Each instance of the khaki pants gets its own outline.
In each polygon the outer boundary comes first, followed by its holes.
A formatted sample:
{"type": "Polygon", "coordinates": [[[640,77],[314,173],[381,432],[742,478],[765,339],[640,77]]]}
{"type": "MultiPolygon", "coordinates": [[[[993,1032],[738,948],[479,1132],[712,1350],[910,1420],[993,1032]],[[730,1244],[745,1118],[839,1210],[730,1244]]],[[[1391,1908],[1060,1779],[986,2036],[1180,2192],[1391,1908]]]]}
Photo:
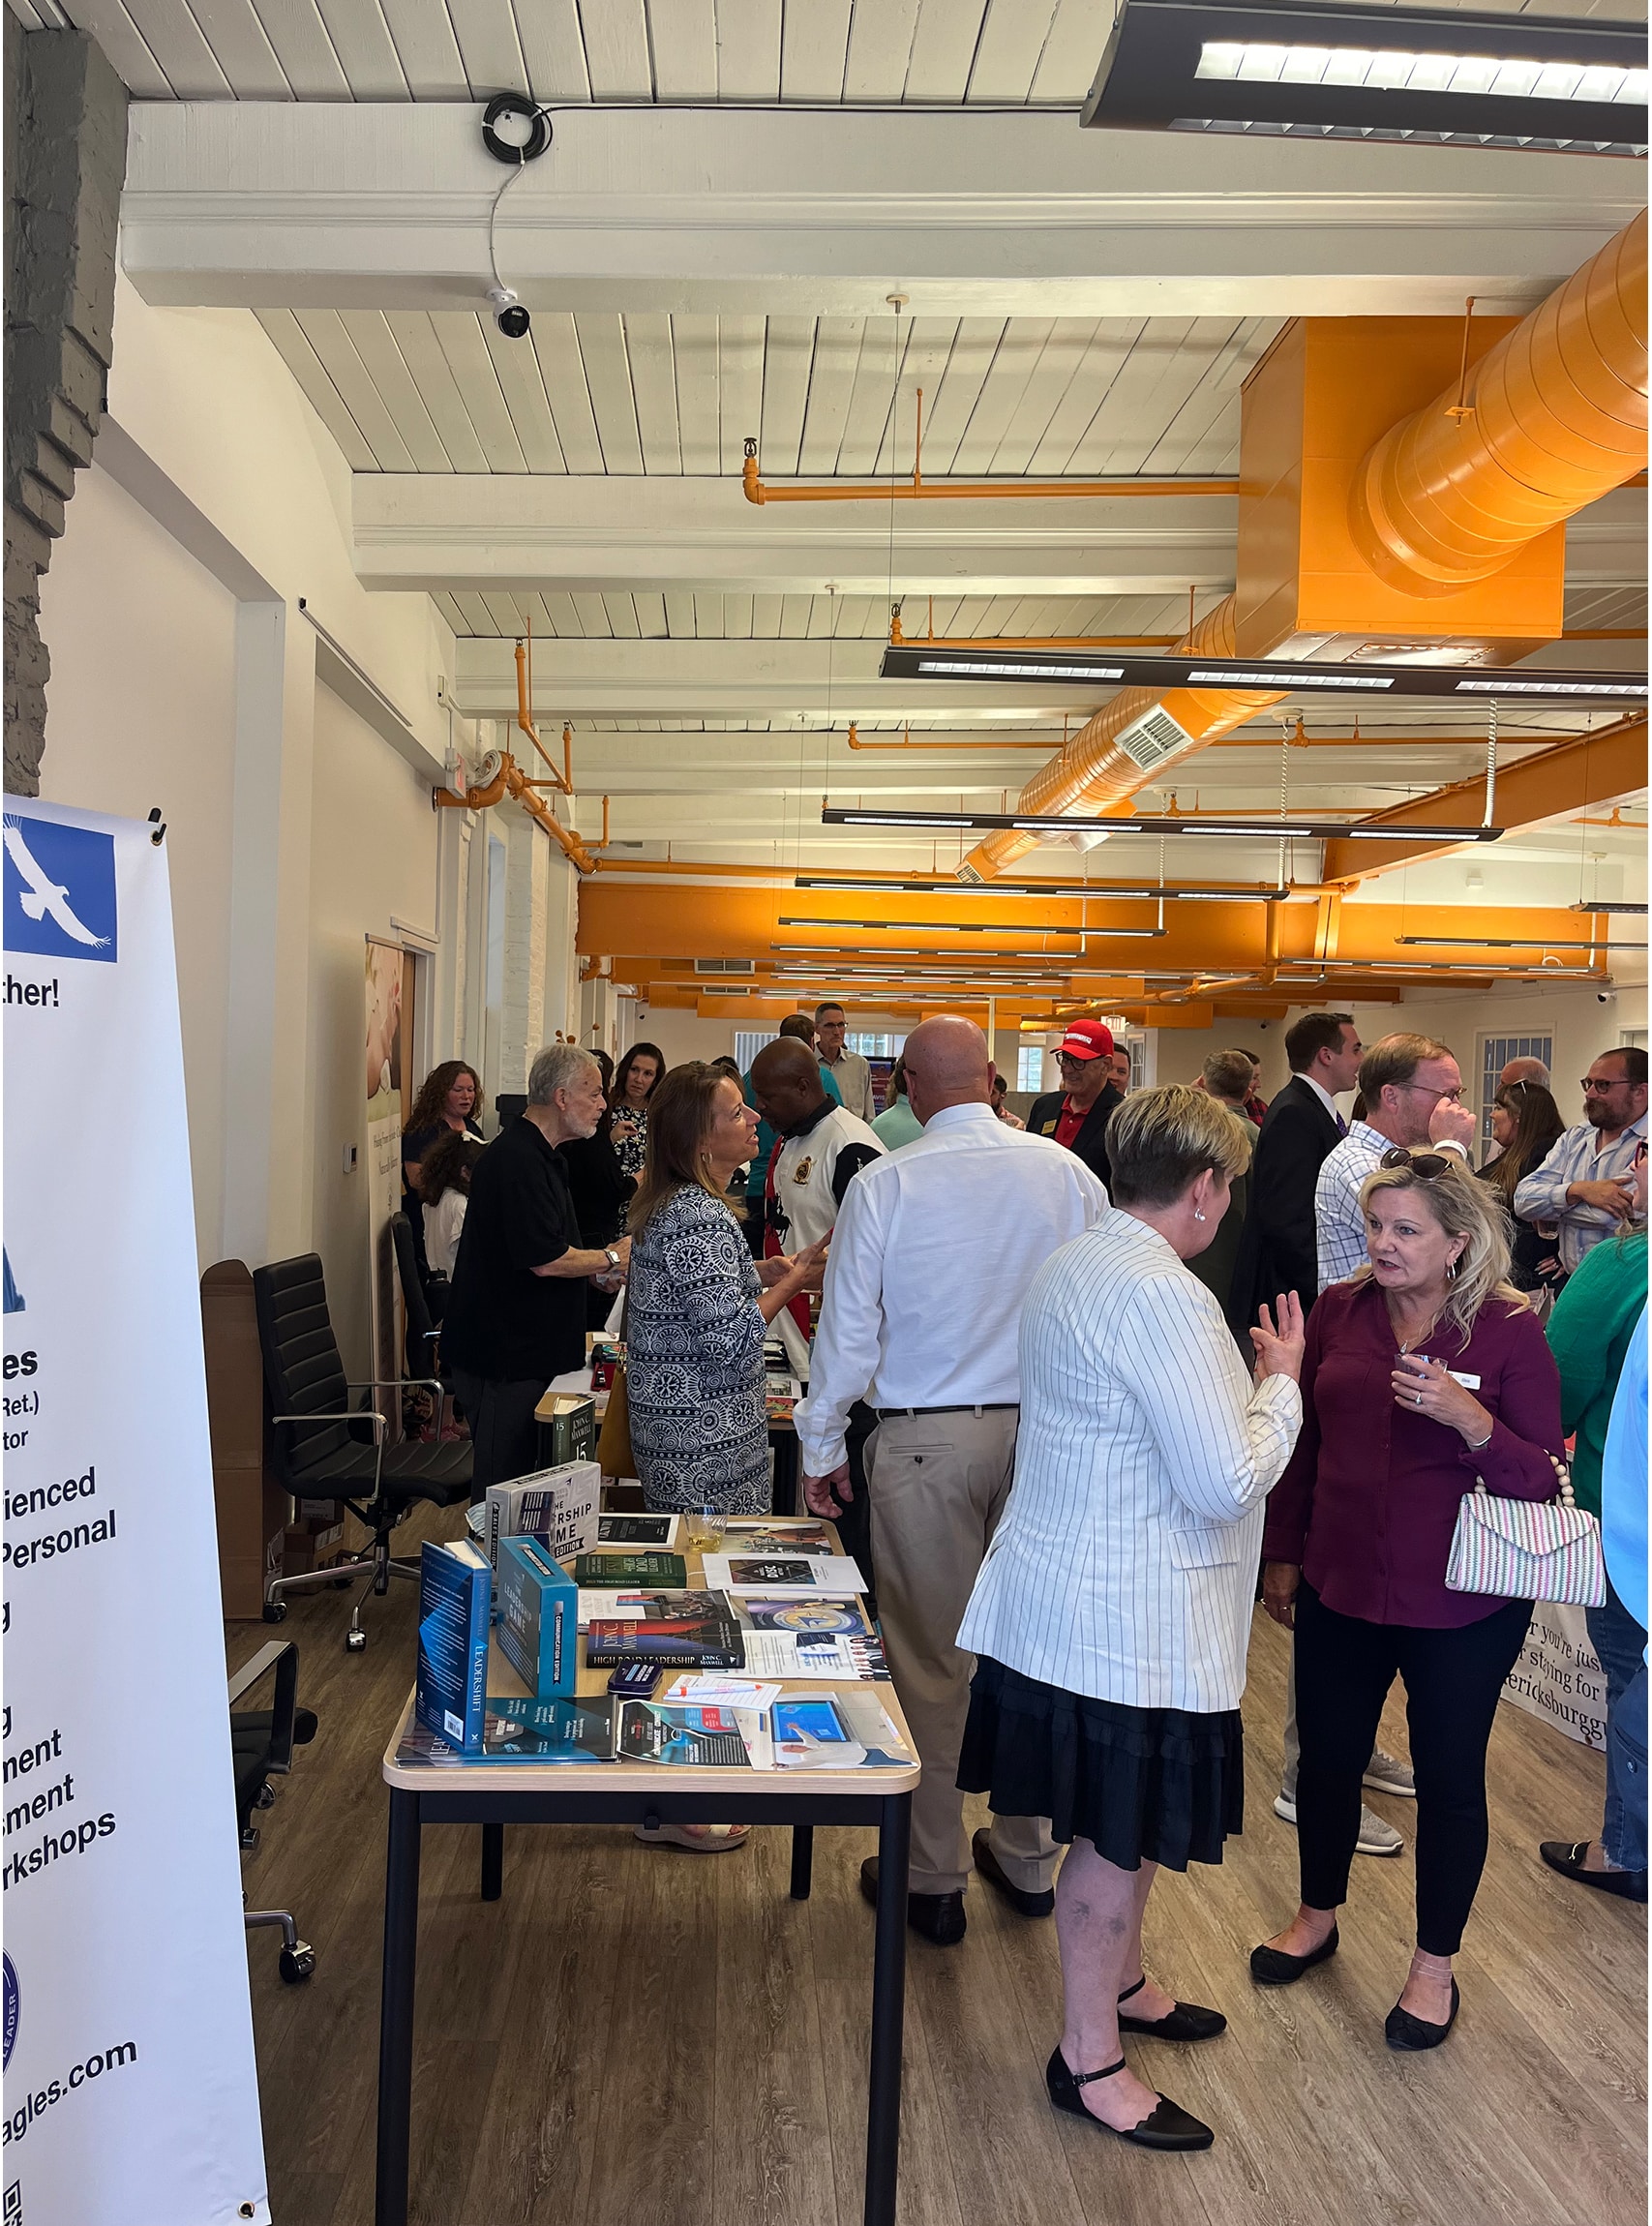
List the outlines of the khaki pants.
{"type": "MultiPolygon", "coordinates": [[[[916,1742],[924,1774],[913,1801],[911,1890],[930,1895],[964,1889],[971,1867],[956,1774],[975,1659],[953,1642],[980,1565],[1010,1492],[1018,1410],[1011,1408],[894,1416],[884,1419],[866,1445],[866,1462],[880,1620],[893,1682],[916,1742]]],[[[1044,1819],[994,1819],[991,1850],[1011,1883],[1024,1891],[1048,1890],[1059,1853],[1044,1819]]]]}

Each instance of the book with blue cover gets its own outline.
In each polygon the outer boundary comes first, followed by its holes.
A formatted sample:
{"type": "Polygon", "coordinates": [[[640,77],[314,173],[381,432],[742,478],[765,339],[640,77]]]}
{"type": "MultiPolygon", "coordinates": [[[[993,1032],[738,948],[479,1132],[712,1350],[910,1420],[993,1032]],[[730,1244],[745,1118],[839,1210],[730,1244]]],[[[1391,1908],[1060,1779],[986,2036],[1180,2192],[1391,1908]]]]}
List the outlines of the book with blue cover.
{"type": "Polygon", "coordinates": [[[426,1542],[422,1548],[415,1711],[418,1722],[438,1738],[466,1755],[480,1754],[483,1745],[492,1603],[493,1574],[487,1558],[466,1540],[444,1544],[426,1542]]]}
{"type": "Polygon", "coordinates": [[[573,1696],[577,1668],[578,1586],[541,1542],[528,1537],[504,1537],[499,1542],[496,1574],[498,1643],[502,1653],[529,1690],[539,1700],[573,1696]]]}
{"type": "Polygon", "coordinates": [[[395,1761],[403,1766],[456,1765],[478,1762],[586,1763],[615,1759],[614,1704],[611,1698],[534,1700],[493,1695],[488,1698],[483,1747],[478,1754],[465,1755],[416,1722],[408,1726],[398,1746],[395,1761]]]}

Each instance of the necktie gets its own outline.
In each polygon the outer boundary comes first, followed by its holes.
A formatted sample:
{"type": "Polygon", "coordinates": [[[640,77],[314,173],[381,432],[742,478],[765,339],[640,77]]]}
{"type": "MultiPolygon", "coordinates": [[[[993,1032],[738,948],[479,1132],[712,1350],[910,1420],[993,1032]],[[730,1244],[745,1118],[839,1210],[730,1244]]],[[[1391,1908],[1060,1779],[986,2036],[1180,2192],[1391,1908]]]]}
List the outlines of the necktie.
{"type": "Polygon", "coordinates": [[[1340,1138],[1346,1138],[1349,1133],[1348,1124],[1337,1111],[1335,1116],[1340,1138]]]}

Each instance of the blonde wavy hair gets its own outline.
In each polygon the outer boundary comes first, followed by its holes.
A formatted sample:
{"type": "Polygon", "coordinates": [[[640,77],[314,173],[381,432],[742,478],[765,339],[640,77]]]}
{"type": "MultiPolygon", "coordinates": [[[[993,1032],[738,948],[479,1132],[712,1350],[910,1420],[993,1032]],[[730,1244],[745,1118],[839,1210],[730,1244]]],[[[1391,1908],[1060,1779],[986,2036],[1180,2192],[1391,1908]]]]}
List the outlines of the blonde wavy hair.
{"type": "MultiPolygon", "coordinates": [[[[1359,1197],[1363,1213],[1379,1190],[1396,1189],[1415,1192],[1447,1237],[1465,1239],[1464,1247],[1448,1278],[1448,1293],[1444,1315],[1467,1339],[1481,1308],[1493,1300],[1506,1303],[1511,1311],[1528,1310],[1530,1300],[1510,1282],[1511,1247],[1507,1211],[1498,1193],[1477,1179],[1465,1164],[1451,1164],[1445,1173],[1425,1179],[1406,1166],[1375,1170],[1363,1184],[1359,1197]]],[[[1371,1278],[1373,1272],[1367,1261],[1349,1280],[1356,1282],[1371,1278]]]]}

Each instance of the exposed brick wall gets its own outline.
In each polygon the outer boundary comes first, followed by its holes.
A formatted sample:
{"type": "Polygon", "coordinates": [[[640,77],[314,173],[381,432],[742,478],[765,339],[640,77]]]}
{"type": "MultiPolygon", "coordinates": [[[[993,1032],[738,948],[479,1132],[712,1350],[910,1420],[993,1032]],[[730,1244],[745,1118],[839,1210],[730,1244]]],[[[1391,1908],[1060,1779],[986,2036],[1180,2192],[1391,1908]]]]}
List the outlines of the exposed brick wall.
{"type": "Polygon", "coordinates": [[[8,11],[4,25],[6,326],[5,332],[4,693],[5,787],[12,794],[37,795],[45,737],[48,655],[39,634],[39,577],[48,566],[51,541],[62,533],[76,470],[88,465],[103,412],[111,355],[117,223],[126,161],[127,92],[94,40],[77,31],[24,33],[8,11]]]}

